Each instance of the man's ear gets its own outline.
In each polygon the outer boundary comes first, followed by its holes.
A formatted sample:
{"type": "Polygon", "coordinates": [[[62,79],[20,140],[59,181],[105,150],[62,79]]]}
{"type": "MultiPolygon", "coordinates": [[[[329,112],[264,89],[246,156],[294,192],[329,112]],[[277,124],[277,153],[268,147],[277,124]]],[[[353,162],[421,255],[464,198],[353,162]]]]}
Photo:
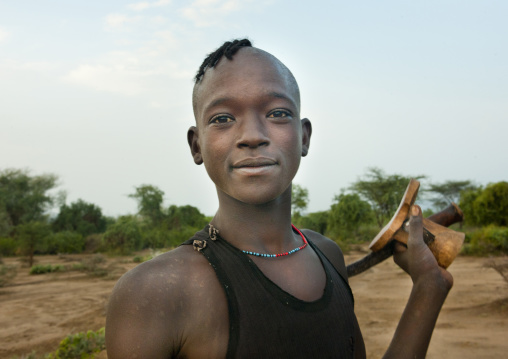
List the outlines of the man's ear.
{"type": "Polygon", "coordinates": [[[305,157],[308,153],[310,145],[310,140],[312,132],[312,126],[310,120],[306,118],[305,118],[301,120],[302,130],[302,157],[305,157]]]}
{"type": "Polygon", "coordinates": [[[198,133],[198,129],[194,126],[191,126],[188,131],[187,134],[187,138],[188,142],[194,161],[197,165],[199,165],[203,163],[203,161],[200,148],[198,139],[199,137],[198,133]]]}

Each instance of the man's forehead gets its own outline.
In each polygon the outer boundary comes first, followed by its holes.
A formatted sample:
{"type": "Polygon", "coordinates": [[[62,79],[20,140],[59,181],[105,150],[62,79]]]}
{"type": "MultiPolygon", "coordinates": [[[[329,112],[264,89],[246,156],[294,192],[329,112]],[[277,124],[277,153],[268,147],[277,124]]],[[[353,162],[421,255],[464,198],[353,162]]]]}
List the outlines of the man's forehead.
{"type": "Polygon", "coordinates": [[[299,90],[295,79],[287,67],[274,56],[260,49],[251,47],[244,47],[237,52],[231,61],[224,57],[219,61],[215,67],[207,69],[201,81],[195,85],[193,93],[193,104],[195,116],[198,109],[197,107],[203,105],[202,100],[211,91],[217,90],[217,86],[227,85],[227,82],[235,79],[238,74],[240,76],[248,73],[252,74],[267,75],[273,80],[280,81],[295,98],[295,100],[299,108],[299,90]]]}

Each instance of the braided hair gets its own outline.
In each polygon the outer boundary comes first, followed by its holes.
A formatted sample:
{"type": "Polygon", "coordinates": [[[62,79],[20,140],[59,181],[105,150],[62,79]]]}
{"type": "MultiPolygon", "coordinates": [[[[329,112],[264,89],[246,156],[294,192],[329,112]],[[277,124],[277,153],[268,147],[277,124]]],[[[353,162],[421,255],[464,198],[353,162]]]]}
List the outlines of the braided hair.
{"type": "Polygon", "coordinates": [[[199,83],[202,79],[207,69],[215,67],[221,58],[224,56],[229,60],[232,60],[234,54],[242,47],[252,47],[250,40],[246,39],[237,40],[225,42],[223,45],[213,52],[207,55],[200,67],[194,79],[195,84],[199,83]]]}

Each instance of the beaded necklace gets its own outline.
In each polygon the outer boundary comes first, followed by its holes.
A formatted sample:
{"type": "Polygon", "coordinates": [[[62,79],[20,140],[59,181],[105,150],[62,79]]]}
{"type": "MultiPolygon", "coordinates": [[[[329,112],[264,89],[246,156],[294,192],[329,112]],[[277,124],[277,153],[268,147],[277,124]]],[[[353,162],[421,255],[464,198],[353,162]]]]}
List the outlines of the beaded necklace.
{"type": "MultiPolygon", "coordinates": [[[[241,251],[246,254],[260,257],[273,258],[281,257],[290,255],[299,251],[305,248],[308,244],[308,243],[305,237],[298,228],[291,224],[292,228],[300,235],[304,243],[304,244],[290,251],[281,253],[273,254],[267,254],[255,252],[250,251],[242,250],[241,251]]],[[[209,235],[212,240],[216,240],[217,235],[219,231],[211,225],[210,226],[209,231],[209,235]]]]}

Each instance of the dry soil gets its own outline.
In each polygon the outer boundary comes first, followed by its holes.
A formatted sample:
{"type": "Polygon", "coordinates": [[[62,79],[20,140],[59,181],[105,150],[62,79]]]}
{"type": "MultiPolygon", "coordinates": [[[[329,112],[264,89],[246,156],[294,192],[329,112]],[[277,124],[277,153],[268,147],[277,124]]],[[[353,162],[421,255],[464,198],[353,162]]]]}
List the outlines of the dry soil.
{"type": "MultiPolygon", "coordinates": [[[[104,278],[91,277],[84,273],[72,271],[39,275],[28,275],[28,269],[19,258],[4,258],[4,263],[18,267],[18,274],[10,284],[0,289],[0,358],[10,358],[27,354],[34,350],[40,353],[47,353],[55,350],[60,340],[69,334],[89,330],[97,330],[105,325],[105,313],[109,295],[118,277],[128,269],[135,267],[131,257],[107,258],[110,274],[104,278]]],[[[428,358],[464,359],[469,358],[499,358],[508,357],[508,283],[492,266],[493,262],[499,268],[508,263],[508,257],[488,258],[458,257],[449,269],[454,276],[455,284],[440,314],[428,353],[428,358]]],[[[380,358],[388,346],[411,289],[411,281],[390,259],[350,280],[355,297],[355,308],[364,337],[369,358],[380,358]]],[[[80,261],[85,256],[36,256],[37,264],[59,264],[68,265],[80,261]]],[[[364,254],[359,250],[346,256],[346,262],[350,263],[364,254]]],[[[106,359],[106,353],[102,352],[98,357],[106,359]]]]}

